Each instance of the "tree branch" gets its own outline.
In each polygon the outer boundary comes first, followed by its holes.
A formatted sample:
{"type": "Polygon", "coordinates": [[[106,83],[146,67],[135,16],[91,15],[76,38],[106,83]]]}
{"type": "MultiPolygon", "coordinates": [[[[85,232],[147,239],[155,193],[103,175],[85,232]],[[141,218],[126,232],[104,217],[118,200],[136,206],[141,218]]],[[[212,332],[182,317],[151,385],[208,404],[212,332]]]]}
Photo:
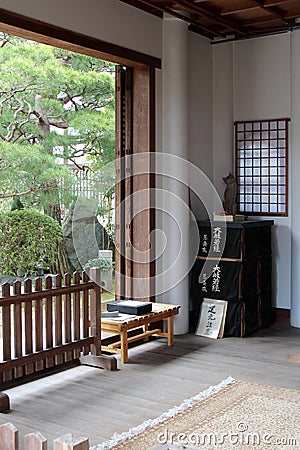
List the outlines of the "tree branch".
{"type": "Polygon", "coordinates": [[[61,120],[57,120],[49,118],[48,120],[50,125],[54,126],[58,128],[66,129],[68,128],[68,124],[62,117],[61,120]]]}
{"type": "Polygon", "coordinates": [[[31,193],[34,192],[35,189],[31,188],[25,191],[20,192],[16,192],[4,194],[0,194],[0,199],[4,199],[11,198],[17,196],[19,196],[20,197],[31,193]]]}
{"type": "Polygon", "coordinates": [[[19,192],[15,192],[3,194],[0,193],[0,199],[4,199],[11,198],[16,196],[20,196],[19,197],[34,193],[35,192],[39,192],[43,191],[44,192],[48,192],[52,189],[56,188],[58,183],[54,182],[52,183],[43,183],[40,185],[32,186],[28,189],[24,191],[19,192]]]}

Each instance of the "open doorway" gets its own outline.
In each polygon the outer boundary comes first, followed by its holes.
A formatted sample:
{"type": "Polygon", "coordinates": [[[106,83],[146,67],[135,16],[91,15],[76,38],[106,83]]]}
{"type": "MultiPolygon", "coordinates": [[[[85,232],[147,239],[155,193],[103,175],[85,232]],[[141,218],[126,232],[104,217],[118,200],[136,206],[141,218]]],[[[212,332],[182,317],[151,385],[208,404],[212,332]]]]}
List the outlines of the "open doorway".
{"type": "MultiPolygon", "coordinates": [[[[0,140],[1,169],[0,174],[0,210],[4,221],[9,218],[18,222],[19,229],[24,221],[29,222],[31,217],[26,217],[26,212],[42,213],[54,219],[62,228],[62,238],[57,255],[50,258],[47,252],[42,256],[27,242],[21,243],[27,250],[23,258],[14,250],[15,240],[21,242],[24,237],[14,238],[11,249],[5,249],[0,270],[3,281],[18,279],[23,276],[54,274],[87,270],[91,267],[100,267],[104,301],[114,298],[115,224],[115,127],[115,64],[89,56],[0,32],[0,74],[1,80],[0,101],[1,105],[0,140]],[[89,225],[91,217],[80,217],[80,229],[74,239],[74,223],[79,220],[74,215],[76,204],[81,203],[86,210],[92,200],[95,206],[93,228],[89,225]],[[109,188],[99,190],[99,178],[106,165],[111,165],[111,179],[109,188]],[[85,250],[77,253],[78,246],[85,250]]],[[[45,248],[52,237],[45,234],[45,248]]],[[[32,226],[32,234],[36,233],[32,226]]]]}
{"type": "MultiPolygon", "coordinates": [[[[70,51],[119,64],[127,69],[132,81],[131,88],[131,112],[123,117],[121,109],[124,105],[122,94],[117,96],[116,119],[116,160],[124,155],[153,152],[155,147],[155,69],[160,67],[160,60],[149,56],[85,36],[12,13],[2,12],[0,31],[53,46],[68,51],[61,54],[63,59],[70,51]],[[130,135],[130,146],[128,146],[129,141],[124,140],[124,130],[121,125],[121,119],[125,118],[127,122],[126,129],[127,136],[130,135]]],[[[128,218],[124,215],[116,218],[116,240],[124,228],[131,231],[119,241],[119,254],[116,258],[116,280],[117,298],[140,297],[139,284],[130,280],[134,279],[148,279],[147,286],[143,286],[143,298],[152,298],[151,279],[155,274],[154,261],[143,263],[130,260],[130,247],[145,248],[149,246],[149,236],[155,225],[154,209],[150,208],[150,192],[143,213],[127,223],[128,218]],[[122,280],[125,276],[126,280],[125,285],[122,280]]],[[[154,188],[155,178],[149,161],[149,172],[142,175],[138,175],[129,183],[130,189],[124,190],[120,182],[121,189],[116,190],[116,203],[140,190],[154,188]]],[[[116,177],[117,184],[122,174],[117,172],[116,177]]],[[[126,171],[131,170],[127,166],[126,171]]]]}

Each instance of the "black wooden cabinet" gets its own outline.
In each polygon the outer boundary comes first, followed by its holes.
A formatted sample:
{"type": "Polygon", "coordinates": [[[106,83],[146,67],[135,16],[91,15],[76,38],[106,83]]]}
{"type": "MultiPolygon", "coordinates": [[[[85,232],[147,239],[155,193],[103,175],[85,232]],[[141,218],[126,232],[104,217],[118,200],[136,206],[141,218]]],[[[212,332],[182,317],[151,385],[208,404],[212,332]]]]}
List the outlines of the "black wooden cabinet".
{"type": "Polygon", "coordinates": [[[272,255],[271,236],[273,223],[271,219],[261,221],[225,222],[213,222],[211,226],[209,221],[202,221],[198,222],[200,241],[198,256],[191,272],[191,296],[192,300],[191,315],[191,329],[195,329],[198,321],[200,308],[203,299],[207,298],[227,300],[227,309],[224,336],[246,336],[262,328],[268,327],[273,323],[272,304],[272,255]],[[203,270],[206,261],[210,262],[210,270],[203,270]],[[210,254],[210,242],[212,246],[210,254]]]}

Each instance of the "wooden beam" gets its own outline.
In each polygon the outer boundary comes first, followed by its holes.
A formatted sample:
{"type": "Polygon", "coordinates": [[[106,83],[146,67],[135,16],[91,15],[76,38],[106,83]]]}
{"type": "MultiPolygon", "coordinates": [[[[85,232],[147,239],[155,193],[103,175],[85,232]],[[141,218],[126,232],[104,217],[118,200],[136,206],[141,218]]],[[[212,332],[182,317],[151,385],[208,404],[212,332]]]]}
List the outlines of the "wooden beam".
{"type": "Polygon", "coordinates": [[[141,3],[141,1],[137,0],[121,0],[122,2],[139,9],[149,13],[158,17],[162,18],[163,14],[163,13],[160,9],[156,8],[153,7],[146,4],[141,3]]]}
{"type": "Polygon", "coordinates": [[[252,18],[252,19],[243,20],[242,23],[244,27],[254,27],[258,25],[265,24],[273,22],[278,22],[278,20],[276,17],[270,16],[265,16],[267,17],[262,17],[255,19],[252,18]]]}
{"type": "Polygon", "coordinates": [[[286,20],[293,19],[300,17],[300,5],[297,11],[296,10],[292,12],[287,13],[285,16],[285,18],[286,20]]]}
{"type": "Polygon", "coordinates": [[[275,6],[266,6],[264,3],[264,9],[269,12],[272,16],[276,17],[282,21],[286,23],[285,14],[286,13],[280,10],[275,6]]]}
{"type": "Polygon", "coordinates": [[[262,29],[253,27],[252,29],[249,27],[247,27],[247,31],[249,39],[250,38],[259,36],[263,36],[273,34],[275,35],[278,34],[286,33],[288,30],[287,26],[283,28],[282,26],[274,27],[269,27],[267,26],[263,28],[262,29]]]}
{"type": "Polygon", "coordinates": [[[232,14],[241,13],[252,10],[261,8],[261,5],[258,5],[256,1],[254,3],[244,4],[244,5],[239,2],[239,5],[227,5],[221,10],[220,15],[223,16],[232,14]]]}
{"type": "Polygon", "coordinates": [[[274,6],[290,2],[292,0],[265,0],[264,3],[264,7],[274,6]]]}
{"type": "Polygon", "coordinates": [[[264,4],[266,3],[265,0],[253,0],[253,1],[257,6],[257,8],[259,8],[267,12],[272,16],[277,18],[285,23],[286,23],[285,17],[284,16],[284,12],[280,10],[276,7],[271,6],[264,4]]]}
{"type": "Polygon", "coordinates": [[[181,6],[192,13],[192,12],[200,14],[208,18],[212,19],[225,27],[230,30],[242,35],[245,35],[246,33],[242,26],[241,26],[235,21],[223,18],[220,14],[211,11],[204,7],[197,4],[192,4],[187,0],[176,0],[176,5],[181,6]]]}
{"type": "Polygon", "coordinates": [[[144,159],[143,174],[140,170],[136,162],[141,160],[133,158],[132,161],[132,194],[140,196],[132,204],[131,217],[132,243],[133,250],[132,255],[132,269],[131,277],[133,277],[132,286],[132,292],[133,298],[137,298],[150,299],[151,295],[150,282],[150,255],[146,258],[144,264],[135,254],[135,250],[147,253],[150,250],[149,245],[149,237],[151,233],[150,222],[150,212],[151,208],[150,201],[150,175],[151,171],[150,162],[150,156],[151,152],[150,145],[150,74],[149,70],[141,71],[133,70],[133,115],[135,119],[133,125],[133,134],[132,139],[134,156],[145,152],[149,154],[144,159]],[[141,206],[141,198],[143,198],[142,207],[141,206]]]}
{"type": "Polygon", "coordinates": [[[43,43],[55,46],[94,57],[125,65],[137,67],[143,65],[161,69],[161,59],[151,56],[91,37],[56,26],[31,18],[0,8],[0,30],[4,32],[43,43]]]}
{"type": "MultiPolygon", "coordinates": [[[[194,19],[192,15],[188,17],[182,14],[178,11],[171,9],[161,2],[159,3],[155,3],[151,0],[140,0],[140,4],[143,4],[157,9],[158,10],[166,13],[181,20],[188,22],[190,24],[195,26],[198,31],[202,31],[210,34],[211,35],[218,37],[224,37],[221,34],[204,25],[200,24],[199,21],[194,19]]],[[[127,0],[125,0],[125,3],[127,3],[127,0]]]]}
{"type": "Polygon", "coordinates": [[[100,368],[109,371],[116,371],[117,369],[117,361],[113,356],[101,355],[97,356],[93,355],[84,355],[79,359],[81,364],[81,365],[85,365],[87,366],[100,368]]]}
{"type": "MultiPolygon", "coordinates": [[[[278,7],[268,4],[267,4],[265,0],[252,0],[252,2],[247,4],[246,3],[242,4],[240,3],[228,5],[222,8],[220,15],[222,16],[234,14],[241,13],[252,10],[259,9],[263,10],[270,14],[270,16],[275,17],[280,20],[286,23],[285,13],[277,8],[278,7]]],[[[254,25],[257,19],[253,19],[254,25]]]]}

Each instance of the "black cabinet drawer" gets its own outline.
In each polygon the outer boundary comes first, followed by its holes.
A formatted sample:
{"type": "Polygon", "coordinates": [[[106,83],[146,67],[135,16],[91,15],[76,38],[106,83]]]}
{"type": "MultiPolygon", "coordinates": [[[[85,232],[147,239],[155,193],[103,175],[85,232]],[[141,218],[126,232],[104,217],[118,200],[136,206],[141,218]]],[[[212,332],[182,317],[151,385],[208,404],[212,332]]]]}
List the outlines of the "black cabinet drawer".
{"type": "MultiPolygon", "coordinates": [[[[198,222],[199,238],[199,248],[198,255],[207,257],[211,248],[210,257],[217,257],[237,259],[243,259],[253,257],[267,256],[272,254],[271,239],[271,226],[253,226],[252,222],[231,223],[213,222],[211,227],[208,222],[198,222]]],[[[264,221],[268,223],[274,221],[264,221]]],[[[255,222],[256,224],[261,222],[255,222]]]]}
{"type": "Polygon", "coordinates": [[[198,225],[200,241],[198,257],[191,271],[191,307],[190,322],[192,331],[198,321],[201,304],[204,298],[227,300],[227,310],[225,324],[224,336],[246,336],[262,328],[272,325],[273,321],[272,292],[272,256],[271,237],[273,221],[268,219],[261,221],[229,222],[213,222],[212,227],[208,221],[199,221],[198,225]],[[206,261],[210,266],[205,265],[206,261]]]}

